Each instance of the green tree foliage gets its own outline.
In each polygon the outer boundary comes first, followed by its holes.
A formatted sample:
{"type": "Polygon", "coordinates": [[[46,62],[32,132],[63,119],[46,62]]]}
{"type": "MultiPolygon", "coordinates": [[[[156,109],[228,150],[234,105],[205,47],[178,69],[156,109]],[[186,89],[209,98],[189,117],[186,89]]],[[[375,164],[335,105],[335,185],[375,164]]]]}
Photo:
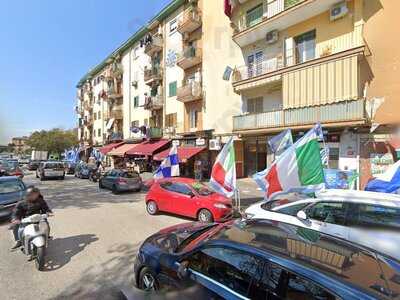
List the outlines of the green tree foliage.
{"type": "Polygon", "coordinates": [[[59,128],[55,128],[48,131],[45,130],[33,132],[28,139],[27,144],[32,148],[36,150],[44,151],[48,151],[50,153],[56,153],[61,154],[64,150],[72,147],[78,144],[77,134],[75,130],[64,130],[59,128]]]}

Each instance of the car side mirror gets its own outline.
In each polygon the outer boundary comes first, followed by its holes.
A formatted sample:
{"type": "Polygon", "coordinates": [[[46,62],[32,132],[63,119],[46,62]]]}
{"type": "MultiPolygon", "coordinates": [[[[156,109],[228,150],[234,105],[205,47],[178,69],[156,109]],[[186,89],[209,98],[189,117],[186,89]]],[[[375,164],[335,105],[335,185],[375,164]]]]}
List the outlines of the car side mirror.
{"type": "Polygon", "coordinates": [[[308,218],[308,217],[305,211],[301,210],[297,213],[297,218],[301,220],[307,220],[308,218]]]}
{"type": "Polygon", "coordinates": [[[179,265],[177,272],[177,274],[180,279],[184,279],[188,278],[189,274],[188,268],[189,262],[187,261],[182,261],[179,265]]]}

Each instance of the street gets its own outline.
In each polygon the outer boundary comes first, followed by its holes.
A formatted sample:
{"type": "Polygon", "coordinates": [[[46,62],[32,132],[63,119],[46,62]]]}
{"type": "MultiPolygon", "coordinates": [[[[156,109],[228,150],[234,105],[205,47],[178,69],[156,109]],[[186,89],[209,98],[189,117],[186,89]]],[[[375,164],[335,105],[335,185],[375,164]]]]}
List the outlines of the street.
{"type": "Polygon", "coordinates": [[[98,185],[87,180],[77,179],[70,175],[63,181],[39,181],[31,174],[24,178],[24,182],[28,185],[33,184],[41,189],[42,193],[54,212],[54,216],[50,220],[52,240],[50,241],[47,256],[47,264],[44,272],[37,271],[34,262],[28,262],[28,258],[18,250],[13,252],[10,249],[13,244],[11,231],[8,231],[9,223],[0,223],[0,270],[1,278],[0,283],[1,299],[112,299],[119,287],[133,287],[133,262],[139,246],[146,237],[165,227],[187,221],[183,219],[165,215],[151,216],[146,213],[144,202],[144,192],[115,195],[106,190],[99,190],[98,185]]]}

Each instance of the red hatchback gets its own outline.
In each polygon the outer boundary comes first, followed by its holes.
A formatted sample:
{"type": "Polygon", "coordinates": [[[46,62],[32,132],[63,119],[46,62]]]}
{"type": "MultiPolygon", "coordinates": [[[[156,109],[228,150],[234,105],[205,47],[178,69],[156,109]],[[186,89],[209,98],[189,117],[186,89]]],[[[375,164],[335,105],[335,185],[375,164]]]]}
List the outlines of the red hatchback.
{"type": "Polygon", "coordinates": [[[175,177],[177,178],[168,178],[154,181],[146,197],[146,207],[149,214],[153,215],[161,211],[198,219],[200,221],[204,222],[223,221],[229,219],[232,215],[232,202],[230,199],[212,191],[209,187],[195,180],[187,178],[175,177]]]}

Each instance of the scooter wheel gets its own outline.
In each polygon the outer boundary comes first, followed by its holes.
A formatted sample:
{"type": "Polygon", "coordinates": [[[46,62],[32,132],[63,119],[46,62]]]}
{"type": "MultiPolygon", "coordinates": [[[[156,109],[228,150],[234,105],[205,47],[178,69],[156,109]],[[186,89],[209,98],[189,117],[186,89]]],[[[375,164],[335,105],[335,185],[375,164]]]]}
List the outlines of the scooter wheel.
{"type": "Polygon", "coordinates": [[[40,271],[42,271],[44,269],[45,261],[45,247],[38,247],[40,248],[36,248],[36,257],[35,262],[36,268],[40,271]]]}

